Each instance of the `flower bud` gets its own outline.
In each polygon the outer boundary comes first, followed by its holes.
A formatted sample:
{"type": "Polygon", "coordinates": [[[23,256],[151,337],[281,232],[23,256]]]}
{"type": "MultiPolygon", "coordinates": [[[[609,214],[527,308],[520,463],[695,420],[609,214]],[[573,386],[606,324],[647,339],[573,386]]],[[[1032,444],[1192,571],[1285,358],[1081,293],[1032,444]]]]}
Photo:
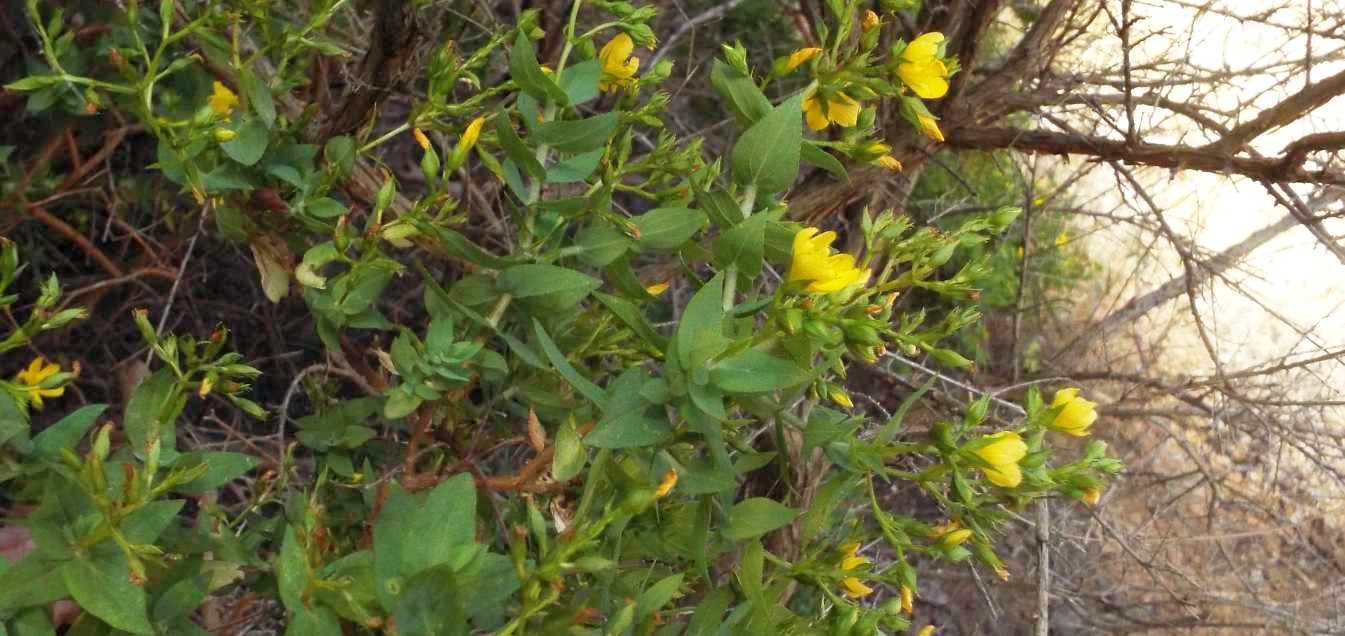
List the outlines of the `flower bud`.
{"type": "Polygon", "coordinates": [[[216,128],[213,132],[214,139],[218,142],[223,143],[233,140],[236,136],[235,131],[224,128],[216,128]]]}

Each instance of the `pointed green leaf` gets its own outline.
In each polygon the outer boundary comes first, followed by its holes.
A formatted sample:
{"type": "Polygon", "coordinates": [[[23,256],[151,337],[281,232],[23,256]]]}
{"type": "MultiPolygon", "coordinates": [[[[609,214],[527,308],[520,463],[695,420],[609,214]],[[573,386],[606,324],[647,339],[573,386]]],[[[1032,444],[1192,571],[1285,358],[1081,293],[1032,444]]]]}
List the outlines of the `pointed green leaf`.
{"type": "Polygon", "coordinates": [[[784,191],[792,185],[798,173],[802,139],[801,93],[779,105],[745,132],[735,145],[732,155],[733,177],[739,183],[745,185],[755,185],[761,194],[770,194],[784,191]]]}

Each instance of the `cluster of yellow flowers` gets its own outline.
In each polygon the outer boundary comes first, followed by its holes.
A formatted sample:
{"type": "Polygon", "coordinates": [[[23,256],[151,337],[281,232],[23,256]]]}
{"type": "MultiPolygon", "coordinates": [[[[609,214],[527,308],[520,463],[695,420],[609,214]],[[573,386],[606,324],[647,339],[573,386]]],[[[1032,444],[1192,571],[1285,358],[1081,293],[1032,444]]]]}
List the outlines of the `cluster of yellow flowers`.
{"type": "MultiPolygon", "coordinates": [[[[939,49],[945,38],[941,32],[930,32],[917,37],[903,49],[896,66],[896,73],[901,82],[922,99],[939,99],[949,91],[949,68],[939,54],[939,49]]],[[[802,103],[805,117],[810,130],[821,131],[833,124],[843,127],[856,126],[862,106],[860,102],[845,93],[845,87],[833,88],[812,87],[802,103]]],[[[783,67],[786,74],[822,53],[822,49],[815,47],[797,49],[787,59],[783,67]]],[[[922,113],[916,116],[921,133],[942,143],[944,137],[935,117],[922,113]]],[[[870,12],[864,22],[866,30],[878,25],[878,17],[870,12]]],[[[881,162],[884,167],[893,168],[888,162],[881,162]]]]}
{"type": "MultiPolygon", "coordinates": [[[[1003,431],[989,436],[990,443],[973,452],[989,465],[981,469],[986,478],[996,485],[1007,488],[1015,488],[1021,483],[1022,475],[1019,463],[1027,454],[1027,445],[1017,432],[1003,431]]],[[[1080,397],[1078,388],[1066,388],[1056,392],[1051,406],[1060,410],[1049,426],[1053,430],[1079,437],[1088,435],[1090,428],[1097,418],[1096,403],[1080,397]]],[[[1091,490],[1083,499],[1091,504],[1095,503],[1100,495],[1091,490]]]]}
{"type": "MultiPolygon", "coordinates": [[[[870,559],[857,555],[861,544],[855,543],[850,543],[841,547],[842,556],[840,568],[844,573],[854,570],[870,563],[870,559]]],[[[861,598],[871,594],[875,591],[856,576],[846,576],[841,579],[841,586],[845,595],[851,598],[861,598]]]]}

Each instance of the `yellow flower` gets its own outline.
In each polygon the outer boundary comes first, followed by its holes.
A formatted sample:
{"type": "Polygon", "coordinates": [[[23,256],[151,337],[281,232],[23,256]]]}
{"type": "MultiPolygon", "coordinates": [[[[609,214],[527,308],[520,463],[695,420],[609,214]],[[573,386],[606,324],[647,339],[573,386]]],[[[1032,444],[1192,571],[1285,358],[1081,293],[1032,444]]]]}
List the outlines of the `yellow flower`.
{"type": "Polygon", "coordinates": [[[1086,489],[1081,499],[1082,501],[1088,505],[1093,507],[1097,506],[1100,500],[1102,493],[1099,489],[1095,488],[1086,489]]]}
{"type": "Polygon", "coordinates": [[[916,636],[934,636],[935,631],[935,627],[932,625],[926,625],[917,632],[916,636]]]}
{"type": "Polygon", "coordinates": [[[859,102],[842,93],[836,93],[833,97],[820,98],[815,91],[807,96],[802,105],[809,128],[814,131],[823,130],[833,123],[843,127],[852,127],[856,125],[861,108],[859,102]]]}
{"type": "Polygon", "coordinates": [[[955,547],[965,542],[971,537],[973,533],[970,529],[962,528],[958,521],[954,520],[933,528],[934,535],[940,544],[950,547],[955,547]]]}
{"type": "Polygon", "coordinates": [[[914,592],[909,587],[902,585],[900,589],[900,602],[902,612],[908,616],[913,615],[913,608],[914,592]]]}
{"type": "Polygon", "coordinates": [[[920,35],[903,49],[897,69],[898,77],[922,99],[936,99],[944,96],[948,90],[948,68],[938,56],[938,48],[945,38],[940,32],[933,32],[920,35]]]}
{"type": "Polygon", "coordinates": [[[472,148],[476,143],[486,119],[485,117],[477,117],[469,123],[459,140],[455,152],[463,155],[472,148]]]}
{"type": "Polygon", "coordinates": [[[210,108],[217,116],[226,117],[230,115],[235,107],[239,104],[239,99],[229,88],[219,81],[213,82],[213,93],[208,99],[208,104],[210,108]]]}
{"type": "Polygon", "coordinates": [[[798,49],[790,54],[784,66],[782,75],[792,72],[799,66],[811,59],[822,52],[822,48],[812,47],[798,49]]]}
{"type": "Polygon", "coordinates": [[[992,440],[989,444],[973,452],[990,466],[981,469],[988,480],[997,485],[1007,488],[1013,488],[1019,485],[1022,479],[1021,469],[1018,464],[1027,453],[1027,445],[1016,432],[1003,431],[984,438],[992,440]]]}
{"type": "Polygon", "coordinates": [[[427,136],[418,128],[413,128],[412,131],[413,136],[418,145],[425,151],[429,151],[431,147],[431,143],[427,136]]]}
{"type": "Polygon", "coordinates": [[[39,410],[43,408],[43,398],[49,398],[60,397],[65,392],[65,386],[45,389],[37,388],[41,383],[61,370],[59,364],[49,363],[41,356],[33,359],[28,367],[16,375],[15,382],[24,385],[30,402],[34,408],[39,410]]]}
{"type": "Polygon", "coordinates": [[[644,288],[647,293],[652,296],[659,296],[669,288],[669,283],[665,282],[652,284],[644,288]]]}
{"type": "Polygon", "coordinates": [[[1067,232],[1061,231],[1055,239],[1055,245],[1058,247],[1062,247],[1070,241],[1070,237],[1067,232]]]}
{"type": "Polygon", "coordinates": [[[878,165],[892,172],[900,172],[903,170],[903,166],[900,161],[890,155],[885,155],[878,158],[877,161],[878,165]]]}
{"type": "Polygon", "coordinates": [[[1052,406],[1060,409],[1050,427],[1054,430],[1078,437],[1087,436],[1090,428],[1097,418],[1096,408],[1097,404],[1078,396],[1079,388],[1068,388],[1056,391],[1052,406]]]}
{"type": "Polygon", "coordinates": [[[841,562],[841,570],[848,571],[869,564],[871,561],[867,558],[857,554],[860,544],[858,543],[849,543],[841,546],[841,550],[845,555],[841,562]]]}
{"type": "Polygon", "coordinates": [[[634,42],[628,34],[620,33],[604,45],[599,53],[599,58],[602,68],[602,78],[598,87],[604,92],[611,92],[620,87],[629,85],[631,79],[639,69],[640,60],[632,56],[634,49],[634,42]]]}
{"type": "Polygon", "coordinates": [[[940,142],[944,142],[945,138],[937,123],[936,119],[930,115],[918,114],[917,119],[921,132],[930,138],[940,142]]]}
{"type": "Polygon", "coordinates": [[[862,31],[866,32],[881,25],[880,17],[873,10],[867,10],[864,15],[861,22],[862,31]]]}
{"type": "Polygon", "coordinates": [[[844,577],[841,581],[846,596],[852,598],[861,598],[872,594],[874,590],[866,585],[856,577],[844,577]]]}
{"type": "Polygon", "coordinates": [[[832,293],[856,284],[862,284],[868,280],[869,272],[856,266],[854,257],[848,254],[831,254],[830,245],[836,238],[836,233],[830,231],[819,234],[817,228],[807,227],[797,233],[793,242],[793,256],[786,280],[791,283],[810,281],[804,291],[814,294],[832,293]]]}
{"type": "Polygon", "coordinates": [[[678,480],[678,475],[675,470],[669,469],[665,474],[655,491],[656,498],[661,498],[667,496],[674,488],[678,480]]]}

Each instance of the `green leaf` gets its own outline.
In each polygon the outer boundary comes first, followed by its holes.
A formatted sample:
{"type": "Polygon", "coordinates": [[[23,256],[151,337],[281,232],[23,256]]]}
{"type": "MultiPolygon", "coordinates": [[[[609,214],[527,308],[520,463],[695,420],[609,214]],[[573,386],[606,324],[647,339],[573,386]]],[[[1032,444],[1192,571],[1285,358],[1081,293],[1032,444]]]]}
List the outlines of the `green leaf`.
{"type": "Polygon", "coordinates": [[[205,464],[207,468],[205,474],[190,481],[176,486],[175,491],[185,493],[198,493],[214,490],[236,479],[256,466],[258,459],[248,454],[229,452],[195,452],[182,455],[176,465],[187,469],[198,464],[205,464]]]}
{"type": "Polygon", "coordinates": [[[751,349],[722,360],[711,371],[711,381],[728,393],[763,393],[796,386],[803,383],[809,379],[809,374],[797,366],[791,361],[773,356],[763,351],[751,349]]]}
{"type": "Polygon", "coordinates": [[[499,257],[486,251],[463,235],[453,230],[423,222],[415,222],[416,227],[423,233],[435,238],[438,246],[450,257],[460,259],[485,268],[497,270],[504,269],[512,262],[508,259],[499,257]]]}
{"type": "Polygon", "coordinates": [[[569,362],[547,333],[538,320],[534,319],[533,323],[535,335],[542,347],[545,354],[557,371],[569,383],[582,395],[601,409],[605,408],[606,400],[606,393],[590,380],[579,373],[569,362]]]}
{"type": "Polygon", "coordinates": [[[343,176],[350,174],[353,168],[356,152],[355,144],[352,138],[346,135],[334,137],[327,141],[323,153],[326,161],[337,168],[338,174],[343,176]]]}
{"type": "Polygon", "coordinates": [[[665,417],[659,415],[662,409],[651,409],[641,401],[635,408],[621,409],[614,405],[608,409],[608,413],[584,439],[586,445],[595,448],[604,448],[619,449],[645,447],[658,445],[672,438],[672,430],[665,417]]]}
{"type": "Polygon", "coordinates": [[[574,245],[585,250],[578,255],[585,263],[595,267],[605,267],[627,252],[635,243],[623,233],[606,223],[598,223],[584,228],[577,234],[574,245]]]}
{"type": "Polygon", "coordinates": [[[406,529],[409,539],[403,547],[403,563],[416,563],[421,569],[450,563],[455,553],[463,546],[474,542],[475,532],[476,490],[470,473],[460,473],[438,484],[417,510],[411,524],[406,529]]]}
{"type": "Polygon", "coordinates": [[[684,244],[698,231],[705,227],[707,220],[705,214],[699,211],[685,208],[657,208],[633,218],[632,221],[640,232],[637,242],[642,248],[671,250],[679,248],[684,244]]]}
{"type": "Polygon", "coordinates": [[[505,151],[507,157],[520,167],[524,173],[533,178],[544,178],[545,170],[535,155],[535,151],[528,146],[518,135],[513,128],[511,120],[507,113],[501,113],[495,117],[495,127],[499,140],[505,151]]]}
{"type": "Polygon", "coordinates": [[[729,344],[723,333],[723,322],[724,314],[722,306],[723,286],[723,273],[716,275],[697,292],[688,303],[676,332],[677,349],[682,368],[690,372],[721,352],[729,344]]]}
{"type": "Polygon", "coordinates": [[[667,348],[667,338],[658,333],[649,322],[640,308],[634,303],[624,298],[596,292],[595,297],[610,311],[637,335],[656,350],[660,352],[667,348]]]}
{"type": "Polygon", "coordinates": [[[285,607],[295,613],[303,611],[302,593],[308,583],[308,567],[303,548],[298,539],[298,532],[294,525],[286,525],[284,533],[281,548],[274,567],[279,596],[285,607]]]}
{"type": "Polygon", "coordinates": [[[768,214],[757,214],[720,234],[715,243],[714,248],[718,267],[725,268],[735,265],[741,274],[753,278],[759,275],[763,266],[764,252],[764,235],[766,225],[770,219],[768,214]]]}
{"type": "Polygon", "coordinates": [[[268,128],[262,122],[249,118],[244,120],[235,132],[236,136],[229,141],[221,143],[220,146],[224,153],[236,162],[246,166],[252,166],[262,157],[266,150],[269,137],[268,128]]]}
{"type": "MultiPolygon", "coordinates": [[[[28,607],[43,607],[52,602],[69,596],[59,567],[31,552],[27,557],[0,573],[0,617],[12,615],[14,611],[28,607]]],[[[0,561],[6,560],[0,556],[0,561]]]]}
{"type": "Polygon", "coordinates": [[[848,173],[842,163],[832,155],[810,141],[804,141],[801,148],[801,159],[823,169],[839,178],[848,180],[848,173]]]}
{"type": "Polygon", "coordinates": [[[30,425],[25,411],[15,402],[15,398],[8,391],[0,391],[0,448],[15,439],[18,443],[13,445],[22,452],[28,447],[29,441],[27,437],[30,425]]]}
{"type": "Polygon", "coordinates": [[[554,449],[554,457],[551,470],[553,479],[558,482],[566,482],[572,479],[582,471],[587,458],[587,454],[573,420],[568,419],[559,426],[555,436],[554,449]]]}
{"type": "Polygon", "coordinates": [[[169,449],[175,450],[175,419],[185,403],[185,398],[176,391],[176,379],[171,369],[161,368],[143,381],[136,389],[126,407],[124,425],[134,453],[141,456],[146,450],[146,444],[152,431],[158,430],[165,458],[169,455],[169,449]],[[173,405],[168,402],[176,397],[173,405]]]}
{"type": "Polygon", "coordinates": [[[733,177],[739,183],[745,185],[755,185],[761,194],[770,194],[784,191],[792,185],[798,173],[802,139],[801,93],[781,104],[747,130],[738,141],[732,153],[733,177]]]}
{"type": "Polygon", "coordinates": [[[684,636],[717,636],[724,621],[723,615],[734,598],[734,592],[725,586],[715,589],[705,596],[695,610],[690,623],[684,636]]]}
{"type": "Polygon", "coordinates": [[[770,101],[760,90],[753,79],[720,60],[715,60],[711,72],[711,83],[715,90],[724,98],[740,124],[745,125],[757,122],[771,111],[770,101]]]}
{"type": "Polygon", "coordinates": [[[61,565],[61,574],[66,586],[74,600],[83,609],[114,628],[135,634],[153,634],[155,630],[148,619],[146,595],[144,589],[131,582],[129,569],[125,564],[100,560],[76,559],[61,565]]]}
{"type": "Polygon", "coordinates": [[[502,272],[495,283],[499,292],[511,294],[515,299],[530,301],[535,307],[555,311],[566,311],[572,309],[581,302],[594,290],[601,286],[601,281],[574,270],[547,264],[524,264],[510,267],[502,272]]]}
{"type": "Polygon", "coordinates": [[[245,67],[240,77],[243,90],[247,97],[249,104],[260,120],[268,129],[273,126],[276,118],[276,110],[270,90],[251,70],[245,67]]]}
{"type": "Polygon", "coordinates": [[[567,106],[569,98],[556,82],[543,72],[537,59],[532,41],[520,30],[510,52],[509,61],[510,75],[519,88],[540,102],[550,99],[561,106],[567,106]]]}
{"type": "Polygon", "coordinates": [[[471,590],[460,590],[453,570],[445,565],[425,570],[407,580],[403,591],[392,608],[397,634],[408,636],[455,636],[467,634],[467,623],[463,608],[462,596],[471,590]]]}
{"type": "Polygon", "coordinates": [[[599,148],[588,152],[575,155],[558,162],[547,169],[546,178],[547,183],[568,183],[584,181],[594,172],[605,153],[605,148],[599,148]]]}
{"type": "Polygon", "coordinates": [[[208,594],[209,577],[201,574],[183,578],[170,586],[155,600],[151,611],[152,619],[156,622],[164,622],[185,617],[202,604],[208,594]]]}
{"type": "Polygon", "coordinates": [[[562,73],[559,85],[568,97],[570,106],[579,106],[599,96],[599,82],[601,75],[601,64],[599,60],[593,59],[566,68],[562,73]]]}
{"type": "Polygon", "coordinates": [[[671,602],[678,591],[684,578],[684,574],[679,573],[667,577],[655,583],[643,591],[636,599],[636,620],[640,622],[671,602]]]}
{"type": "Polygon", "coordinates": [[[44,76],[29,76],[3,86],[8,90],[18,92],[26,92],[39,90],[43,88],[60,84],[63,80],[62,76],[54,75],[48,75],[44,76]]]}
{"type": "Polygon", "coordinates": [[[534,138],[538,143],[545,144],[562,152],[573,153],[586,152],[603,146],[611,136],[620,121],[620,112],[609,112],[584,119],[543,122],[536,129],[534,138]]]}
{"type": "Polygon", "coordinates": [[[65,417],[33,438],[34,452],[40,459],[56,459],[61,449],[73,449],[106,408],[106,405],[98,404],[83,407],[65,417]]]}
{"type": "Polygon", "coordinates": [[[346,206],[335,200],[327,197],[321,197],[316,199],[306,202],[305,211],[314,217],[321,219],[330,219],[338,217],[348,212],[346,206]]]}
{"type": "Polygon", "coordinates": [[[797,511],[769,498],[758,497],[745,500],[735,505],[729,513],[727,526],[721,531],[724,537],[732,541],[739,541],[758,537],[789,524],[798,515],[797,511]]]}

